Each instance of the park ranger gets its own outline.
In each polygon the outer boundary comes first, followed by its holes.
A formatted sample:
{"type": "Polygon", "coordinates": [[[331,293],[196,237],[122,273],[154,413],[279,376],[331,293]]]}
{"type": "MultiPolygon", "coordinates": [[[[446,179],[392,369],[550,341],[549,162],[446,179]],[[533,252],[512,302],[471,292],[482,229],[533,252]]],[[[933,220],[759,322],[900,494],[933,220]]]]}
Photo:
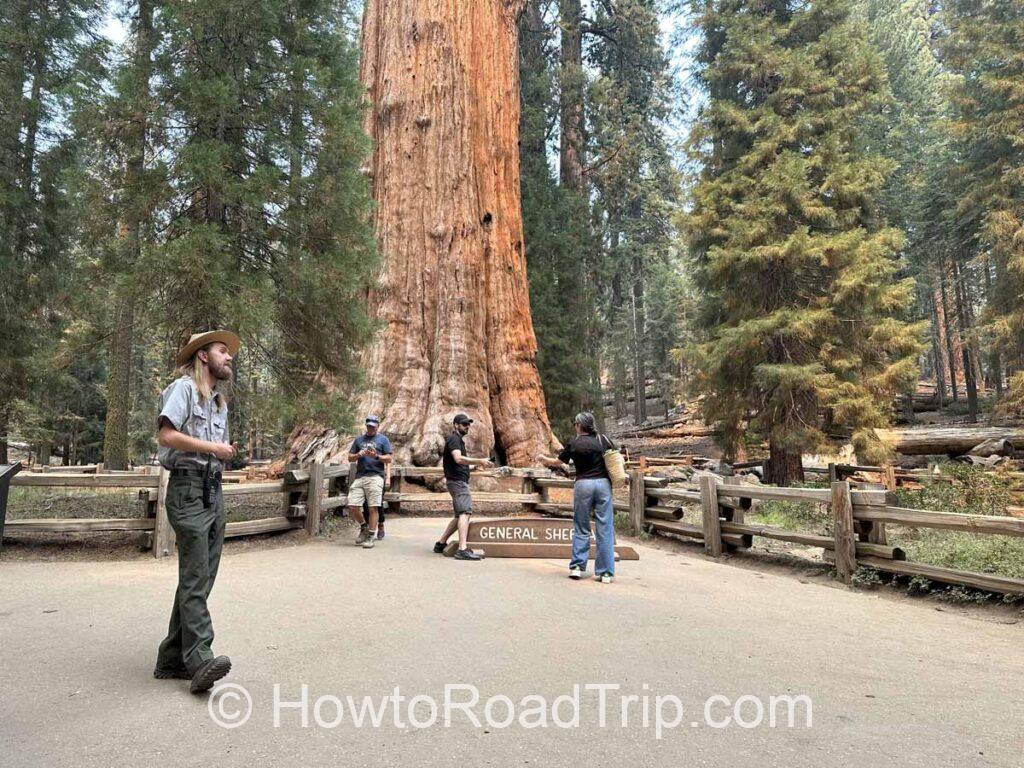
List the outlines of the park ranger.
{"type": "Polygon", "coordinates": [[[159,461],[170,473],[166,497],[167,517],[177,537],[179,579],[166,638],[160,643],[154,676],[160,679],[189,679],[191,693],[207,691],[231,670],[229,657],[212,654],[214,632],[207,604],[217,573],[226,530],[220,477],[224,466],[237,452],[228,439],[228,410],[223,385],[233,378],[231,363],[240,346],[239,336],[227,331],[213,331],[193,335],[176,356],[179,377],[162,392],[158,424],[159,461]]]}

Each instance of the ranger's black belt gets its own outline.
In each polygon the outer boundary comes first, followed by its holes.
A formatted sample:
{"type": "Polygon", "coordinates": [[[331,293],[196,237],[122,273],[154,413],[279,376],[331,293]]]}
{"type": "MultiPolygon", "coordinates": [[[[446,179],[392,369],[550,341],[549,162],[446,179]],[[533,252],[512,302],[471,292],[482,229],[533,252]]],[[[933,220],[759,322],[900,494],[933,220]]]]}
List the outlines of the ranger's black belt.
{"type": "Polygon", "coordinates": [[[205,470],[179,469],[171,469],[171,476],[188,477],[197,477],[203,479],[203,505],[208,506],[211,504],[215,490],[219,491],[221,484],[221,479],[222,475],[220,471],[214,472],[210,472],[210,465],[207,463],[205,470]]]}
{"type": "MultiPolygon", "coordinates": [[[[207,470],[199,469],[190,469],[176,468],[170,470],[170,477],[196,477],[204,480],[208,477],[207,470]]],[[[220,482],[222,478],[221,470],[209,475],[211,481],[220,482]]]]}

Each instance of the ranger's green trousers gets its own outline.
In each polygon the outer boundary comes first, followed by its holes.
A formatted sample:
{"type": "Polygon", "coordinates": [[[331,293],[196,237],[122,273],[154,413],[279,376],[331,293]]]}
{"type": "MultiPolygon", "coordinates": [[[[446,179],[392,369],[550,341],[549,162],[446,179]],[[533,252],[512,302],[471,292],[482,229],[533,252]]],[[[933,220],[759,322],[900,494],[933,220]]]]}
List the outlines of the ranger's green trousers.
{"type": "Polygon", "coordinates": [[[224,541],[225,519],[222,494],[218,484],[211,490],[209,506],[203,503],[203,478],[175,476],[169,479],[166,504],[169,522],[176,534],[179,566],[179,581],[170,618],[168,635],[160,644],[156,666],[161,670],[176,670],[184,667],[191,674],[206,661],[214,658],[212,647],[214,632],[207,604],[217,574],[224,541]]]}

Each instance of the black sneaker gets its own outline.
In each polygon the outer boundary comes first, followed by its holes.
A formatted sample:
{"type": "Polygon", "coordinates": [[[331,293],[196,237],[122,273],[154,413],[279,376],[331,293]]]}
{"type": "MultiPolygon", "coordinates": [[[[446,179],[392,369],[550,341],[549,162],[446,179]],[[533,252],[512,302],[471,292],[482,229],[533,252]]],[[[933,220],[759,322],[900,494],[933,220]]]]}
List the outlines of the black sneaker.
{"type": "Polygon", "coordinates": [[[459,560],[478,561],[482,559],[481,556],[469,549],[465,549],[463,550],[458,550],[454,556],[454,559],[459,560]]]}
{"type": "Polygon", "coordinates": [[[207,691],[219,680],[229,673],[231,666],[230,659],[226,656],[219,656],[203,663],[196,671],[192,677],[190,692],[194,694],[207,691]]]}
{"type": "Polygon", "coordinates": [[[433,549],[434,554],[443,554],[446,547],[445,543],[439,541],[434,544],[433,549]]]}
{"type": "Polygon", "coordinates": [[[191,679],[192,675],[183,667],[180,668],[168,669],[155,668],[153,674],[154,678],[159,679],[191,679]]]}

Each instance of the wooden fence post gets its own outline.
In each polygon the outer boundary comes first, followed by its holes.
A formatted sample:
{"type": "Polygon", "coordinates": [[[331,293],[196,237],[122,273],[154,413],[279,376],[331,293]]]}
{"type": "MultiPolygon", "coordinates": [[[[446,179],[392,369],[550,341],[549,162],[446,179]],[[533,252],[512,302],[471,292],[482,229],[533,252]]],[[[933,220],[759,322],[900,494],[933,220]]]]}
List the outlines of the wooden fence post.
{"type": "MultiPolygon", "coordinates": [[[[391,469],[390,486],[390,493],[400,495],[403,491],[404,470],[399,467],[397,472],[391,469]]],[[[401,513],[401,501],[388,501],[388,512],[401,513]]]]}
{"type": "MultiPolygon", "coordinates": [[[[526,494],[533,494],[537,492],[537,487],[535,483],[535,479],[531,473],[523,476],[521,484],[521,493],[526,494]]],[[[536,503],[524,503],[523,506],[525,511],[532,514],[536,513],[536,503]]]]}
{"type": "Polygon", "coordinates": [[[710,475],[702,475],[699,482],[703,521],[704,546],[706,554],[715,557],[720,556],[723,550],[719,517],[719,509],[716,479],[710,475]]]}
{"type": "Polygon", "coordinates": [[[169,471],[161,466],[159,473],[158,490],[153,540],[153,555],[158,558],[169,556],[175,549],[176,539],[174,531],[169,522],[167,514],[166,502],[169,476],[169,471]]]}
{"type": "Polygon", "coordinates": [[[644,530],[644,513],[646,501],[646,495],[643,472],[638,468],[629,471],[629,499],[630,517],[634,535],[640,535],[644,530]]]}
{"type": "Polygon", "coordinates": [[[322,462],[314,461],[310,467],[307,494],[305,529],[310,536],[317,536],[320,532],[321,506],[323,492],[324,466],[322,462]]]}
{"type": "Polygon", "coordinates": [[[850,584],[857,567],[856,562],[856,541],[854,526],[853,510],[849,483],[845,481],[831,483],[831,500],[835,545],[835,564],[838,578],[846,584],[850,584]]]}

